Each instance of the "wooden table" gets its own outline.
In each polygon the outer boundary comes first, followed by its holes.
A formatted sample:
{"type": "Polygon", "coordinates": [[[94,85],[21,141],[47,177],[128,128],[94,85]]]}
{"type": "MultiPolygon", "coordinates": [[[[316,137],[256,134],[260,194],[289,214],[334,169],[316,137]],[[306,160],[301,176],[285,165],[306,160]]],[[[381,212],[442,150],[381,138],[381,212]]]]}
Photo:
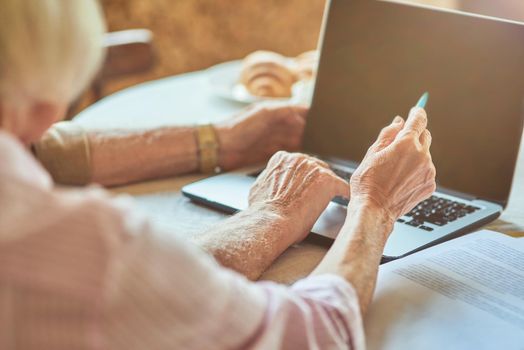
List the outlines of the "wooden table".
{"type": "MultiPolygon", "coordinates": [[[[145,128],[163,125],[185,125],[203,121],[214,122],[229,117],[245,106],[214,96],[206,81],[205,72],[195,72],[151,82],[127,89],[106,98],[77,115],[75,121],[87,128],[105,129],[110,128],[145,128]]],[[[188,236],[196,235],[226,217],[224,214],[194,204],[180,194],[180,190],[184,185],[202,178],[202,175],[188,175],[174,178],[147,182],[113,189],[117,193],[127,193],[135,197],[139,206],[150,214],[157,223],[188,236]]],[[[266,272],[261,278],[286,283],[290,283],[308,274],[323,257],[329,246],[327,241],[312,235],[302,243],[287,250],[266,272]]],[[[513,188],[508,207],[500,219],[485,227],[490,229],[516,236],[524,236],[524,150],[521,149],[519,162],[515,176],[513,188]]]]}

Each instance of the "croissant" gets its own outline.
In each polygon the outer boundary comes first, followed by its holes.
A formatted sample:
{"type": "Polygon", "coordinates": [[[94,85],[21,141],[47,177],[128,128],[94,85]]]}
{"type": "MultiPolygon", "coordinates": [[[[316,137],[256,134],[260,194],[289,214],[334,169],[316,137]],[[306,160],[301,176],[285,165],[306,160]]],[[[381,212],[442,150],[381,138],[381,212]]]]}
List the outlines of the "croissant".
{"type": "Polygon", "coordinates": [[[311,50],[313,51],[308,51],[301,54],[297,56],[294,60],[294,71],[297,80],[305,80],[310,79],[315,77],[319,58],[319,54],[317,50],[311,50]]]}
{"type": "Polygon", "coordinates": [[[292,87],[296,80],[295,74],[290,66],[289,59],[277,53],[266,51],[257,51],[247,56],[244,60],[241,73],[240,81],[252,95],[264,97],[290,97],[292,93],[292,87]]]}

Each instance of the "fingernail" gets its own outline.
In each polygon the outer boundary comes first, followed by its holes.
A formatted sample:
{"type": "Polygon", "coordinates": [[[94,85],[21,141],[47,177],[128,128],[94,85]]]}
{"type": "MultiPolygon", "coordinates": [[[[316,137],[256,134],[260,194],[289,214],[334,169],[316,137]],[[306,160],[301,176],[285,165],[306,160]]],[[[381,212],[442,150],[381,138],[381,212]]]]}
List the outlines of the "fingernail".
{"type": "Polygon", "coordinates": [[[396,116],[393,120],[393,123],[397,124],[402,122],[402,118],[400,116],[396,116]]]}

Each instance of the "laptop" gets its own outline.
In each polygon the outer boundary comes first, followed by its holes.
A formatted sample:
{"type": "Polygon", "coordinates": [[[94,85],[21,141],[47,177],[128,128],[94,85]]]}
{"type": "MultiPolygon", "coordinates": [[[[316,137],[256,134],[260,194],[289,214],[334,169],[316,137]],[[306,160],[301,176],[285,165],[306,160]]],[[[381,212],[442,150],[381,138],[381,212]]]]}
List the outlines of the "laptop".
{"type": "MultiPolygon", "coordinates": [[[[401,2],[360,0],[330,0],[327,5],[322,30],[321,53],[315,88],[303,140],[303,151],[327,161],[339,176],[348,179],[380,132],[398,113],[405,117],[420,95],[427,90],[430,95],[427,110],[433,139],[431,151],[437,171],[437,191],[396,222],[392,233],[385,246],[384,260],[399,258],[449,239],[462,235],[496,219],[507,205],[523,129],[524,111],[524,25],[516,22],[401,2]]],[[[183,194],[197,202],[231,213],[246,208],[248,195],[256,174],[235,172],[218,175],[183,187],[183,194]]],[[[339,197],[330,203],[312,229],[312,233],[334,239],[342,226],[346,212],[345,204],[339,197]]]]}

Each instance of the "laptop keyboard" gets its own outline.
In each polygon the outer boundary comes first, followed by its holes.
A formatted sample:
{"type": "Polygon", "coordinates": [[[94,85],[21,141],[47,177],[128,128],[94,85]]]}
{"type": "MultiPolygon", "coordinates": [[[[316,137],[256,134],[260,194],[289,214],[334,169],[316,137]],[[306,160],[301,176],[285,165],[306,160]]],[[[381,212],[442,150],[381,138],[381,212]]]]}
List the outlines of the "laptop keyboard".
{"type": "Polygon", "coordinates": [[[427,223],[437,226],[443,226],[467,215],[479,210],[481,208],[433,195],[420,203],[408,213],[405,215],[406,219],[399,219],[399,222],[403,222],[409,225],[428,231],[432,231],[434,229],[424,224],[427,223]]]}
{"type": "MultiPolygon", "coordinates": [[[[480,210],[480,208],[453,200],[447,199],[434,195],[420,203],[402,218],[398,219],[398,222],[421,229],[425,231],[432,231],[435,229],[427,225],[430,224],[436,226],[443,226],[467,215],[480,210]]],[[[351,177],[351,173],[342,169],[333,168],[333,171],[340,177],[348,181],[351,177]]],[[[332,200],[340,205],[348,205],[348,200],[341,197],[337,197],[332,200]]]]}
{"type": "MultiPolygon", "coordinates": [[[[428,225],[440,227],[464,217],[481,209],[481,208],[456,201],[440,197],[434,195],[423,201],[401,218],[396,221],[429,232],[436,229],[428,225]]],[[[333,172],[348,182],[352,174],[351,172],[338,168],[332,168],[333,172]]],[[[342,197],[335,197],[332,201],[341,205],[348,206],[348,200],[342,197]]],[[[256,176],[261,172],[258,172],[252,175],[256,176]]]]}

